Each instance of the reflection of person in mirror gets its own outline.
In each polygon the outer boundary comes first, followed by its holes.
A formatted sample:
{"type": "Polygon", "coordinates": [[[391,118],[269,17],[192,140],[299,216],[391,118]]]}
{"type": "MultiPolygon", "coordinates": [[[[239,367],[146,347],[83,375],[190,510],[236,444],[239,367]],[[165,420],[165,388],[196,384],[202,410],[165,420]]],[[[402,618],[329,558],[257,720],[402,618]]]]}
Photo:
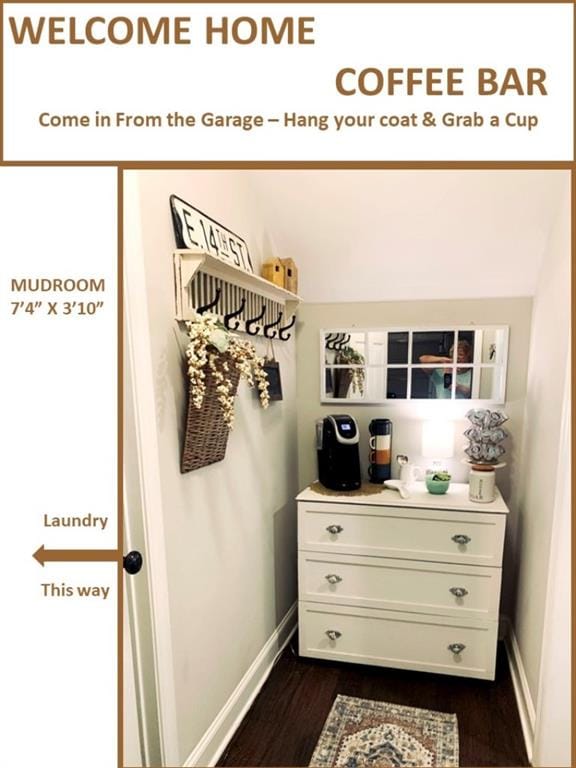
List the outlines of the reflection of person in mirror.
{"type": "MultiPolygon", "coordinates": [[[[445,367],[437,368],[422,368],[430,376],[430,386],[431,396],[440,399],[449,399],[452,395],[453,364],[454,346],[449,349],[449,356],[423,355],[419,356],[419,362],[423,364],[441,364],[445,367]]],[[[455,398],[460,399],[470,398],[471,394],[472,374],[472,367],[456,367],[455,398]]],[[[472,355],[472,349],[470,343],[465,340],[460,340],[457,345],[456,361],[458,365],[471,363],[472,355]]]]}

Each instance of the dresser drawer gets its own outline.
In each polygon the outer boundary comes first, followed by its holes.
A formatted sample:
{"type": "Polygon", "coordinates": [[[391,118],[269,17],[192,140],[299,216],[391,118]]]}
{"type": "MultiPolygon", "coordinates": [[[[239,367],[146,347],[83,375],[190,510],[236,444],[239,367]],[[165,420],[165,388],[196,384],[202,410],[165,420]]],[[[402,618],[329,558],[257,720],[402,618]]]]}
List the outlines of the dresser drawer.
{"type": "Polygon", "coordinates": [[[300,600],[354,606],[495,620],[498,616],[501,575],[501,569],[462,565],[443,564],[369,557],[337,555],[299,552],[299,592],[300,600]]]}
{"type": "Polygon", "coordinates": [[[344,606],[334,607],[308,602],[299,602],[300,655],[358,663],[494,680],[498,622],[459,620],[447,617],[419,615],[399,612],[352,608],[344,606]]]}
{"type": "Polygon", "coordinates": [[[500,567],[504,542],[505,520],[504,515],[463,512],[357,505],[300,502],[298,514],[299,549],[309,551],[391,557],[396,558],[500,567]]]}

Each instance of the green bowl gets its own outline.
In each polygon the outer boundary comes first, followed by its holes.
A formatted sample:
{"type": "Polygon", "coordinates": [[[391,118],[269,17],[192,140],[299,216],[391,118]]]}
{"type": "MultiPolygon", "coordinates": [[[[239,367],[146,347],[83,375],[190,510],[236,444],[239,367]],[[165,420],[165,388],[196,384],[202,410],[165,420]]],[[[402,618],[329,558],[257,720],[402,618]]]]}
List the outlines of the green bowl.
{"type": "Polygon", "coordinates": [[[450,480],[434,480],[431,476],[427,476],[425,481],[428,492],[432,494],[442,494],[446,493],[448,489],[450,484],[450,480]]]}

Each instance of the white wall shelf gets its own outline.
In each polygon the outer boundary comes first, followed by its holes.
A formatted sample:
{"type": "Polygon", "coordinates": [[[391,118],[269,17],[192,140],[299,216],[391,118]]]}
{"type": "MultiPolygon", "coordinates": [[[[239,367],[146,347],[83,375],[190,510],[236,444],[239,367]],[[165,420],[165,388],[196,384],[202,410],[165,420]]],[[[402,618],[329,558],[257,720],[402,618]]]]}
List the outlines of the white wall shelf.
{"type": "Polygon", "coordinates": [[[272,338],[285,338],[279,334],[281,330],[294,324],[294,314],[301,299],[296,295],[260,277],[234,265],[231,261],[200,250],[176,250],[173,255],[174,261],[175,308],[177,320],[184,321],[193,318],[193,312],[219,298],[211,311],[224,321],[227,314],[235,313],[232,328],[239,331],[245,331],[253,335],[259,334],[272,338]],[[241,305],[243,311],[237,312],[241,305]]]}

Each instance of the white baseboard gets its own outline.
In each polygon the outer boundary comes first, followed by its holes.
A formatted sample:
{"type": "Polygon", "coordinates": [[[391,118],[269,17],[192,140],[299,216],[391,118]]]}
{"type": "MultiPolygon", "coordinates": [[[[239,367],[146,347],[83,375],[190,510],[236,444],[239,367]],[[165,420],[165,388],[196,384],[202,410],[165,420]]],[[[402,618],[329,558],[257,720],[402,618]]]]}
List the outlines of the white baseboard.
{"type": "Polygon", "coordinates": [[[511,621],[508,617],[502,617],[501,621],[505,629],[505,643],[511,674],[517,704],[527,753],[529,761],[532,765],[536,715],[520,651],[511,621]]]}
{"type": "Polygon", "coordinates": [[[297,603],[295,602],[266,643],[224,706],[197,745],[184,763],[184,768],[195,766],[214,766],[225,749],[269,675],[274,663],[293,635],[297,626],[297,603]]]}

